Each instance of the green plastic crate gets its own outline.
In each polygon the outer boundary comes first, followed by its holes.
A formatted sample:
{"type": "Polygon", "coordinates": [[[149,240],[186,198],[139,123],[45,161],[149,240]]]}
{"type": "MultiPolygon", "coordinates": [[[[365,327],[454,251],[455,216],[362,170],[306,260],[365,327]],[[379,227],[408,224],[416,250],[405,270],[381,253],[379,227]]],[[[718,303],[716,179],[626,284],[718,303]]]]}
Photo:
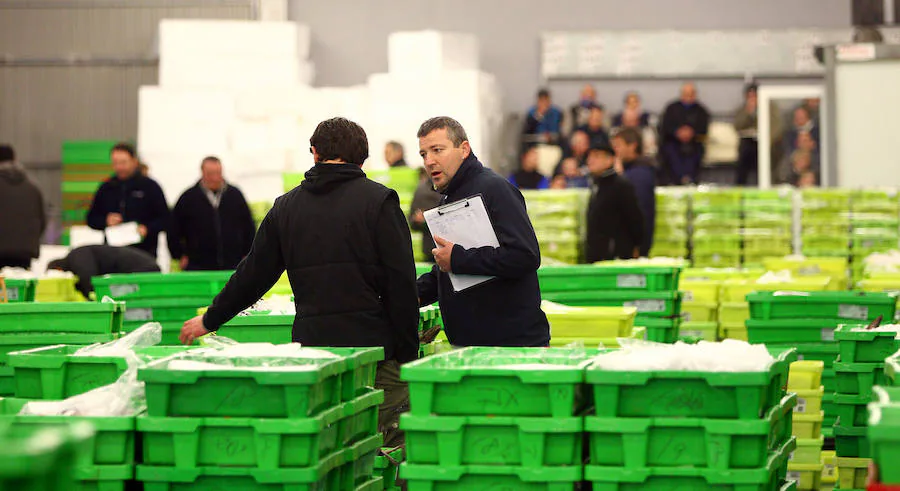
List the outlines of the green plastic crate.
{"type": "Polygon", "coordinates": [[[225,465],[229,467],[251,467],[266,470],[307,467],[314,466],[322,459],[339,449],[339,429],[336,423],[343,416],[344,406],[336,406],[313,417],[293,419],[209,418],[177,418],[137,417],[137,429],[142,435],[143,463],[149,465],[190,469],[202,467],[225,465]]]}
{"type": "Polygon", "coordinates": [[[768,320],[748,319],[745,324],[748,330],[749,342],[756,344],[779,344],[833,342],[836,328],[847,321],[835,319],[802,318],[804,319],[780,319],[768,320]]]}
{"type": "Polygon", "coordinates": [[[125,304],[120,302],[108,303],[80,302],[68,302],[64,303],[18,303],[0,304],[0,334],[45,333],[88,334],[107,334],[121,331],[125,304]]]}
{"type": "Polygon", "coordinates": [[[749,309],[749,305],[745,302],[726,302],[720,304],[719,308],[718,319],[721,324],[744,324],[746,320],[750,318],[749,309]]]}
{"type": "Polygon", "coordinates": [[[718,324],[715,322],[695,322],[691,321],[682,323],[679,329],[679,337],[681,338],[690,337],[705,341],[713,342],[717,341],[718,333],[718,324]]]}
{"type": "Polygon", "coordinates": [[[27,350],[39,347],[62,344],[83,345],[88,345],[96,343],[105,343],[116,339],[119,334],[77,334],[55,333],[28,333],[24,334],[0,334],[0,365],[6,365],[9,361],[9,353],[14,352],[27,350]]]}
{"type": "Polygon", "coordinates": [[[576,466],[581,462],[581,452],[584,421],[582,417],[560,418],[495,417],[485,416],[451,417],[447,416],[435,417],[404,414],[401,418],[401,429],[405,431],[407,448],[407,461],[416,464],[449,466],[472,465],[499,465],[533,467],[576,466]]]}
{"type": "Polygon", "coordinates": [[[203,297],[185,297],[183,298],[150,298],[130,299],[126,301],[127,306],[124,316],[124,321],[129,323],[164,322],[184,322],[196,316],[199,308],[208,306],[211,299],[203,297]]]}
{"type": "Polygon", "coordinates": [[[541,296],[547,300],[571,306],[608,306],[612,307],[621,306],[637,308],[638,315],[658,317],[672,317],[680,314],[682,294],[676,291],[658,292],[626,291],[622,290],[608,291],[598,291],[546,292],[541,296]]]}
{"type": "Polygon", "coordinates": [[[797,448],[792,454],[789,459],[791,463],[808,464],[817,464],[822,463],[822,451],[824,444],[824,437],[821,436],[816,439],[797,439],[797,448]]]}
{"type": "Polygon", "coordinates": [[[679,467],[637,468],[623,467],[585,466],[585,480],[591,482],[594,491],[660,491],[683,490],[752,491],[770,491],[781,488],[785,477],[785,467],[791,453],[796,448],[796,440],[792,438],[777,451],[770,454],[765,466],[754,469],[714,469],[691,467],[679,467]]]}
{"type": "MultiPolygon", "coordinates": [[[[799,343],[787,345],[773,345],[781,347],[792,347],[796,348],[798,354],[799,360],[815,360],[822,361],[826,371],[832,368],[838,354],[839,348],[837,343],[829,342],[823,342],[821,343],[799,343]]],[[[826,377],[823,372],[823,384],[826,377]]]]}
{"type": "Polygon", "coordinates": [[[375,472],[375,461],[379,452],[380,448],[383,443],[383,438],[381,434],[376,434],[350,446],[344,450],[345,463],[341,469],[339,489],[354,489],[372,480],[375,472]]]}
{"type": "Polygon", "coordinates": [[[871,399],[871,395],[846,394],[836,393],[834,397],[834,406],[833,413],[837,418],[841,426],[848,427],[866,427],[868,418],[867,405],[871,399]]]}
{"type": "Polygon", "coordinates": [[[113,274],[92,278],[92,283],[95,288],[97,297],[109,296],[117,300],[124,300],[154,298],[181,298],[198,297],[211,299],[220,292],[232,275],[234,271],[212,271],[208,272],[151,273],[113,274]]]}
{"type": "MultiPolygon", "coordinates": [[[[123,357],[107,356],[73,356],[83,346],[54,345],[10,353],[9,364],[15,371],[16,394],[21,398],[53,400],[69,398],[115,382],[129,366],[123,357]]],[[[137,350],[138,357],[146,361],[154,360],[192,349],[188,347],[174,347],[155,346],[137,350]]]]}
{"type": "Polygon", "coordinates": [[[879,469],[879,477],[882,482],[892,484],[900,483],[900,466],[895,465],[900,459],[900,403],[900,389],[893,387],[876,387],[874,391],[875,402],[869,405],[869,414],[867,436],[871,446],[871,455],[879,469]]]}
{"type": "Polygon", "coordinates": [[[502,348],[471,347],[435,355],[404,365],[401,369],[401,378],[409,384],[411,413],[418,416],[503,416],[568,417],[578,415],[588,402],[583,386],[584,370],[592,357],[603,351],[565,348],[502,348]]]}
{"type": "Polygon", "coordinates": [[[316,466],[303,468],[281,469],[274,470],[238,467],[205,467],[190,469],[142,465],[136,466],[136,479],[144,484],[144,491],[214,491],[229,490],[252,491],[320,491],[336,489],[340,480],[340,467],[344,464],[345,450],[339,450],[320,461],[316,466]]]}
{"type": "Polygon", "coordinates": [[[256,342],[266,342],[274,344],[283,344],[292,342],[292,334],[294,315],[246,315],[236,317],[221,327],[217,333],[239,342],[245,343],[256,342]]]}
{"type": "Polygon", "coordinates": [[[887,385],[887,379],[884,373],[884,363],[851,363],[835,362],[834,366],[835,374],[835,390],[837,393],[850,395],[858,395],[866,399],[866,403],[872,396],[872,387],[876,385],[887,385]]]}
{"type": "Polygon", "coordinates": [[[78,454],[89,450],[94,434],[91,427],[82,423],[72,423],[58,427],[21,427],[0,423],[0,489],[7,491],[59,491],[71,489],[74,485],[74,473],[78,454]]]}
{"type": "Polygon", "coordinates": [[[378,408],[384,401],[384,391],[376,390],[360,396],[354,400],[342,404],[344,409],[342,419],[338,422],[339,444],[343,446],[352,445],[377,433],[378,427],[378,408]]]}
{"type": "Polygon", "coordinates": [[[695,418],[601,418],[589,416],[585,418],[585,431],[590,435],[590,465],[631,468],[688,467],[719,469],[743,469],[765,467],[771,450],[777,450],[791,438],[791,416],[798,399],[794,393],[786,396],[761,419],[753,420],[703,419],[695,418]]]}
{"type": "Polygon", "coordinates": [[[400,477],[407,481],[408,489],[412,491],[491,490],[530,491],[571,491],[576,483],[582,480],[582,467],[536,468],[505,466],[462,466],[456,467],[417,465],[405,462],[401,467],[400,477]]]}
{"type": "Polygon", "coordinates": [[[383,479],[383,487],[384,491],[399,491],[399,487],[395,486],[399,475],[399,466],[405,459],[403,446],[394,448],[382,448],[379,452],[375,459],[374,466],[375,474],[383,479]]]}
{"type": "Polygon", "coordinates": [[[684,302],[682,305],[682,316],[685,321],[706,322],[716,322],[718,311],[718,303],[714,302],[684,302]]]}
{"type": "Polygon", "coordinates": [[[132,480],[134,476],[134,465],[124,465],[120,466],[106,466],[80,467],[75,469],[75,481],[74,485],[71,489],[74,491],[125,491],[125,487],[127,482],[132,480]]]}
{"type": "Polygon", "coordinates": [[[593,365],[588,367],[585,373],[585,382],[592,386],[595,401],[605,401],[595,406],[598,417],[681,417],[743,419],[758,419],[783,399],[790,361],[796,359],[796,353],[789,349],[775,355],[776,359],[767,371],[742,373],[679,371],[613,371],[603,370],[593,365]]]}
{"type": "Polygon", "coordinates": [[[891,293],[820,291],[812,292],[758,292],[748,295],[747,299],[750,305],[751,318],[764,320],[791,318],[837,318],[849,321],[860,321],[873,320],[879,316],[893,320],[897,301],[897,294],[891,293]]]}
{"type": "Polygon", "coordinates": [[[680,334],[681,317],[663,318],[643,316],[639,316],[634,319],[635,326],[644,327],[645,329],[644,339],[648,341],[671,344],[677,341],[680,334]]]}
{"type": "Polygon", "coordinates": [[[110,140],[70,140],[62,142],[61,157],[63,165],[70,164],[110,164],[110,152],[117,142],[110,140]]]}
{"type": "MultiPolygon", "coordinates": [[[[37,282],[37,279],[6,279],[5,282],[6,287],[7,301],[12,304],[17,303],[34,302],[37,282]]],[[[7,307],[9,305],[0,304],[0,306],[7,307]]]]}
{"type": "Polygon", "coordinates": [[[0,397],[7,396],[11,396],[15,394],[15,384],[14,371],[13,367],[2,365],[0,365],[0,397]]]}
{"type": "Polygon", "coordinates": [[[160,417],[180,416],[195,417],[254,417],[265,418],[306,417],[315,415],[341,402],[341,376],[346,370],[346,363],[340,359],[310,359],[308,363],[316,368],[302,371],[263,371],[239,368],[219,370],[174,371],[166,369],[170,360],[161,360],[139,370],[137,378],[145,383],[149,416],[160,417]]]}
{"type": "Polygon", "coordinates": [[[834,427],[835,450],[838,456],[856,458],[871,458],[871,451],[867,435],[867,427],[863,426],[859,427],[848,427],[842,426],[842,422],[838,420],[834,427]]]}
{"type": "Polygon", "coordinates": [[[867,330],[863,331],[855,330],[857,325],[839,326],[835,333],[835,341],[840,342],[840,356],[842,361],[849,363],[881,363],[889,356],[900,350],[900,340],[896,339],[897,334],[893,332],[883,332],[867,330]]]}
{"type": "Polygon", "coordinates": [[[551,292],[595,290],[671,291],[677,289],[679,275],[682,268],[665,266],[621,266],[614,263],[610,265],[601,263],[590,266],[569,266],[565,267],[551,266],[541,267],[538,271],[538,278],[542,292],[551,292]]]}

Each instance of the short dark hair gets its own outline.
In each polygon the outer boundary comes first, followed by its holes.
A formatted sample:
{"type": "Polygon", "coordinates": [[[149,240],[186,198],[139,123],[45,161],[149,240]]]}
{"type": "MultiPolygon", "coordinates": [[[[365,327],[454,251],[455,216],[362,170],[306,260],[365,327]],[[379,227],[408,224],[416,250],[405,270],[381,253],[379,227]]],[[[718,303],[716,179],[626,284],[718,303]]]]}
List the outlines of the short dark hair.
{"type": "Polygon", "coordinates": [[[68,263],[67,258],[61,258],[54,260],[50,261],[47,266],[47,270],[54,270],[69,271],[69,267],[68,263]]]}
{"type": "Polygon", "coordinates": [[[643,140],[642,135],[636,128],[625,127],[616,132],[613,137],[622,139],[627,145],[637,144],[636,151],[638,155],[643,155],[643,140]]]}
{"type": "Polygon", "coordinates": [[[744,94],[746,95],[752,92],[757,92],[758,90],[758,85],[754,82],[745,85],[744,90],[744,94]]]}
{"type": "Polygon", "coordinates": [[[396,151],[400,152],[402,157],[404,152],[404,148],[402,144],[397,141],[387,141],[386,146],[390,146],[394,151],[396,151]]]}
{"type": "Polygon", "coordinates": [[[447,135],[455,147],[459,147],[464,141],[469,141],[464,128],[458,121],[450,117],[445,116],[441,116],[428,119],[421,125],[417,133],[417,138],[422,138],[434,131],[444,129],[447,131],[447,135]]]}
{"type": "Polygon", "coordinates": [[[15,160],[15,152],[12,146],[7,144],[2,144],[0,147],[0,162],[13,161],[15,160]]]}
{"type": "Polygon", "coordinates": [[[202,171],[203,166],[208,162],[213,162],[218,164],[221,165],[221,160],[216,156],[209,155],[211,156],[206,156],[201,162],[200,166],[202,171]]]}
{"type": "Polygon", "coordinates": [[[539,98],[551,97],[550,96],[550,92],[547,88],[543,88],[538,91],[537,96],[539,98]]]}
{"type": "Polygon", "coordinates": [[[137,157],[137,153],[133,145],[125,142],[119,142],[114,145],[110,151],[110,155],[111,154],[116,151],[122,151],[127,153],[133,158],[137,157]]]}
{"type": "Polygon", "coordinates": [[[361,166],[369,156],[369,150],[367,136],[364,129],[356,123],[345,118],[337,117],[320,122],[310,139],[310,145],[315,148],[320,161],[339,160],[348,163],[356,164],[361,166]]]}

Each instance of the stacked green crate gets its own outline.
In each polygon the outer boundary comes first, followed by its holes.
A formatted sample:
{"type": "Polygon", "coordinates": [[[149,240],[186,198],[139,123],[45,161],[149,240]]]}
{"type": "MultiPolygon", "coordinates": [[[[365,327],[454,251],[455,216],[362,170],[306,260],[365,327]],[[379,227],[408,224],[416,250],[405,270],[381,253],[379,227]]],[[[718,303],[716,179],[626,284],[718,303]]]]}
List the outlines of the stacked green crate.
{"type": "Polygon", "coordinates": [[[830,437],[833,432],[836,438],[843,429],[834,426],[838,416],[837,397],[831,395],[837,392],[836,360],[840,349],[835,339],[835,329],[844,324],[867,324],[880,316],[891,320],[895,312],[897,295],[892,293],[874,293],[835,291],[777,292],[756,292],[747,296],[751,317],[747,322],[747,330],[750,342],[766,344],[770,346],[795,347],[804,360],[818,360],[824,363],[823,383],[825,390],[823,402],[825,416],[823,433],[830,437]]]}
{"type": "MultiPolygon", "coordinates": [[[[75,479],[80,455],[90,450],[90,443],[94,436],[90,427],[82,424],[64,424],[54,428],[44,427],[22,427],[11,424],[6,419],[0,419],[0,489],[6,490],[51,491],[68,491],[76,488],[75,479]]],[[[0,407],[8,406],[7,400],[0,399],[0,407]]]]}
{"type": "MultiPolygon", "coordinates": [[[[900,390],[893,380],[890,387],[882,386],[875,387],[873,391],[874,401],[868,406],[869,412],[867,435],[869,442],[871,458],[878,471],[878,481],[888,490],[895,490],[900,484],[900,468],[897,464],[900,460],[900,390]]],[[[854,478],[865,473],[865,468],[854,473],[854,478]]],[[[896,364],[896,357],[887,360],[896,364]]],[[[868,489],[881,489],[874,486],[868,489]]]]}
{"type": "Polygon", "coordinates": [[[767,274],[756,278],[744,279],[733,279],[725,281],[722,288],[722,303],[720,307],[722,319],[721,325],[722,329],[721,338],[748,340],[746,321],[750,319],[749,306],[746,300],[748,294],[758,291],[774,291],[778,290],[797,291],[821,291],[828,290],[832,278],[825,276],[816,276],[781,278],[777,275],[767,274]]]}
{"type": "Polygon", "coordinates": [[[774,190],[758,190],[750,189],[744,190],[743,201],[743,264],[747,267],[762,267],[765,258],[775,256],[781,257],[792,254],[793,248],[793,190],[788,187],[774,190]]]}
{"type": "Polygon", "coordinates": [[[16,394],[16,384],[13,367],[9,365],[9,353],[24,350],[59,344],[69,344],[86,345],[101,342],[107,342],[117,338],[122,329],[124,305],[120,303],[16,303],[0,304],[0,396],[16,394]]]}
{"type": "Polygon", "coordinates": [[[400,427],[406,434],[406,461],[401,468],[401,477],[406,480],[409,491],[448,489],[495,489],[547,491],[570,489],[583,479],[582,446],[584,426],[583,414],[589,408],[591,400],[584,385],[584,368],[597,350],[554,348],[476,348],[463,349],[426,358],[403,366],[400,377],[409,384],[411,411],[401,416],[400,427]]]}
{"type": "Polygon", "coordinates": [[[523,191],[527,206],[527,210],[539,242],[542,256],[552,262],[576,265],[582,256],[582,246],[584,235],[584,218],[589,194],[587,190],[573,189],[571,190],[555,190],[523,191]]]}
{"type": "Polygon", "coordinates": [[[863,279],[863,261],[870,254],[897,249],[900,236],[900,201],[895,190],[856,190],[851,196],[851,228],[852,232],[851,245],[851,261],[852,281],[857,282],[863,279]]]}
{"type": "Polygon", "coordinates": [[[152,273],[115,274],[96,277],[92,280],[98,300],[107,297],[126,303],[123,328],[124,332],[131,332],[148,322],[159,322],[163,328],[162,345],[180,344],[178,338],[183,323],[197,315],[198,309],[209,306],[215,296],[219,293],[234,271],[211,271],[206,272],[152,273]]]}
{"type": "Polygon", "coordinates": [[[693,338],[708,341],[716,341],[718,337],[718,312],[720,299],[722,280],[697,278],[686,278],[683,273],[679,283],[679,289],[682,293],[684,300],[682,304],[683,320],[680,330],[680,338],[685,339],[693,338]]]}
{"type": "MultiPolygon", "coordinates": [[[[646,338],[652,341],[670,343],[677,341],[682,311],[682,294],[677,290],[681,266],[650,265],[640,261],[609,261],[587,266],[543,266],[537,271],[543,299],[568,306],[579,307],[634,307],[638,311],[633,325],[646,328],[646,338]]],[[[620,335],[626,337],[631,333],[622,331],[620,335]]],[[[599,335],[595,337],[610,337],[599,335]]]]}
{"type": "Polygon", "coordinates": [[[801,248],[804,256],[841,258],[845,259],[849,257],[850,233],[850,191],[839,189],[805,189],[801,191],[801,248]]]}
{"type": "Polygon", "coordinates": [[[682,330],[689,335],[700,335],[704,340],[713,341],[723,338],[734,337],[738,339],[746,339],[740,335],[744,330],[743,322],[748,316],[746,305],[741,305],[734,302],[726,302],[722,290],[725,282],[734,279],[756,278],[763,273],[759,270],[732,268],[688,268],[683,271],[679,288],[684,296],[685,306],[695,302],[708,306],[715,305],[716,311],[715,332],[709,332],[714,326],[709,324],[697,325],[693,321],[685,322],[682,326],[682,330]],[[734,331],[735,327],[739,327],[738,331],[734,331]]]}
{"type": "Polygon", "coordinates": [[[780,489],[786,477],[789,455],[796,449],[796,440],[791,434],[791,412],[797,402],[796,395],[787,395],[784,390],[790,361],[796,356],[792,351],[785,351],[767,369],[756,372],[729,372],[656,370],[650,371],[619,371],[592,365],[586,370],[585,381],[593,391],[596,415],[585,416],[585,430],[589,439],[589,463],[585,468],[585,480],[591,482],[595,491],[619,491],[632,490],[657,491],[679,489],[766,490],[780,489]]]}
{"type": "Polygon", "coordinates": [[[689,193],[685,187],[657,187],[656,192],[656,219],[652,246],[650,252],[650,257],[667,257],[684,258],[688,257],[689,217],[689,193]]]}
{"type": "Polygon", "coordinates": [[[822,479],[824,466],[822,455],[824,440],[822,433],[822,425],[824,418],[823,405],[824,388],[822,384],[822,376],[824,365],[823,361],[804,360],[791,363],[788,380],[788,391],[796,394],[798,402],[792,415],[793,433],[797,440],[797,450],[792,454],[788,467],[789,475],[788,479],[796,481],[800,490],[818,490],[822,479]]]}
{"type": "Polygon", "coordinates": [[[146,384],[147,415],[137,418],[137,429],[141,434],[142,464],[137,467],[136,476],[146,491],[193,489],[291,490],[296,489],[378,489],[382,478],[374,476],[374,462],[383,439],[377,432],[378,406],[384,399],[383,391],[372,390],[377,362],[384,358],[381,348],[319,348],[338,356],[331,358],[312,353],[285,358],[241,358],[217,359],[215,354],[191,352],[157,361],[139,371],[138,378],[146,384]],[[182,369],[175,364],[199,362],[199,369],[182,369]],[[214,368],[204,368],[203,363],[227,362],[214,368]]]}
{"type": "Polygon", "coordinates": [[[91,204],[94,194],[102,183],[111,175],[110,160],[110,152],[116,141],[65,141],[62,145],[61,157],[63,165],[62,186],[63,199],[62,208],[62,225],[66,230],[73,225],[86,225],[86,216],[91,204]]]}
{"type": "Polygon", "coordinates": [[[36,291],[38,280],[33,277],[27,278],[23,276],[18,278],[4,278],[4,282],[6,293],[6,303],[34,302],[36,297],[36,291]]]}
{"type": "Polygon", "coordinates": [[[829,289],[834,290],[843,290],[847,289],[848,268],[846,259],[831,257],[818,257],[786,256],[784,257],[769,257],[764,260],[764,266],[769,271],[789,271],[792,277],[827,276],[831,278],[829,289]]]}
{"type": "Polygon", "coordinates": [[[741,233],[742,225],[741,212],[742,195],[740,189],[701,188],[692,195],[692,220],[691,255],[694,267],[702,268],[711,267],[741,267],[741,233]]]}

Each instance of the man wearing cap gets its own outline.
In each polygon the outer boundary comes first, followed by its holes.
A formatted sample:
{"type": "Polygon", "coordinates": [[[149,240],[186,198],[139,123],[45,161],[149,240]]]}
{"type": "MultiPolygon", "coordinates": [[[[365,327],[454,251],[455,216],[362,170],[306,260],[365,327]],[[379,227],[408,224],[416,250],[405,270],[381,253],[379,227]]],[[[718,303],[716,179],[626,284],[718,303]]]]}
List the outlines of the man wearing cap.
{"type": "Polygon", "coordinates": [[[615,156],[613,149],[608,145],[595,145],[588,151],[587,166],[592,180],[591,195],[587,212],[587,241],[585,251],[585,258],[587,263],[618,258],[625,259],[638,257],[644,234],[643,219],[634,187],[626,178],[619,175],[614,168],[615,156]]]}

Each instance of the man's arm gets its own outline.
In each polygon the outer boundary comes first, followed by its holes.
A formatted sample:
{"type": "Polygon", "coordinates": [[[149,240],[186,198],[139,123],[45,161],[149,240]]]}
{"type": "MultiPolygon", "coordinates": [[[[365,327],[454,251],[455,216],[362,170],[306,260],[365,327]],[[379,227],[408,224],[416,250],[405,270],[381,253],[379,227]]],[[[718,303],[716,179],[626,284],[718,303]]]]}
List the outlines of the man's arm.
{"type": "Polygon", "coordinates": [[[419,304],[421,306],[425,306],[433,304],[438,301],[438,291],[439,271],[436,265],[432,269],[418,278],[416,284],[418,292],[419,304]]]}
{"type": "Polygon", "coordinates": [[[376,225],[376,248],[386,275],[385,287],[382,292],[382,300],[385,306],[397,340],[397,361],[404,363],[416,359],[418,355],[418,307],[414,261],[410,233],[396,193],[392,192],[384,203],[376,225]]]}
{"type": "Polygon", "coordinates": [[[483,197],[489,215],[500,245],[498,248],[488,247],[465,249],[458,244],[454,246],[451,257],[451,272],[461,274],[496,276],[504,278],[519,278],[537,270],[541,260],[539,245],[534,230],[527,213],[524,199],[519,191],[504,181],[502,185],[494,184],[483,197]]]}
{"type": "Polygon", "coordinates": [[[624,222],[627,228],[633,244],[638,248],[643,244],[644,236],[644,217],[641,211],[635,188],[629,181],[623,181],[622,192],[622,210],[625,219],[624,222]]]}
{"type": "Polygon", "coordinates": [[[86,220],[89,227],[96,230],[104,230],[106,227],[106,220],[109,210],[104,210],[101,203],[103,202],[102,198],[106,191],[106,185],[102,183],[95,193],[89,210],[87,214],[86,220]]]}
{"type": "Polygon", "coordinates": [[[185,234],[186,227],[185,218],[185,202],[186,194],[183,194],[177,202],[173,210],[169,230],[167,233],[167,240],[170,254],[173,259],[178,260],[184,255],[184,243],[186,239],[185,234]]]}
{"type": "Polygon", "coordinates": [[[280,245],[279,232],[274,219],[275,208],[264,218],[248,255],[240,264],[221,292],[216,297],[203,318],[203,327],[210,331],[215,331],[225,323],[260,299],[276,282],[284,270],[285,266],[280,245]]]}

